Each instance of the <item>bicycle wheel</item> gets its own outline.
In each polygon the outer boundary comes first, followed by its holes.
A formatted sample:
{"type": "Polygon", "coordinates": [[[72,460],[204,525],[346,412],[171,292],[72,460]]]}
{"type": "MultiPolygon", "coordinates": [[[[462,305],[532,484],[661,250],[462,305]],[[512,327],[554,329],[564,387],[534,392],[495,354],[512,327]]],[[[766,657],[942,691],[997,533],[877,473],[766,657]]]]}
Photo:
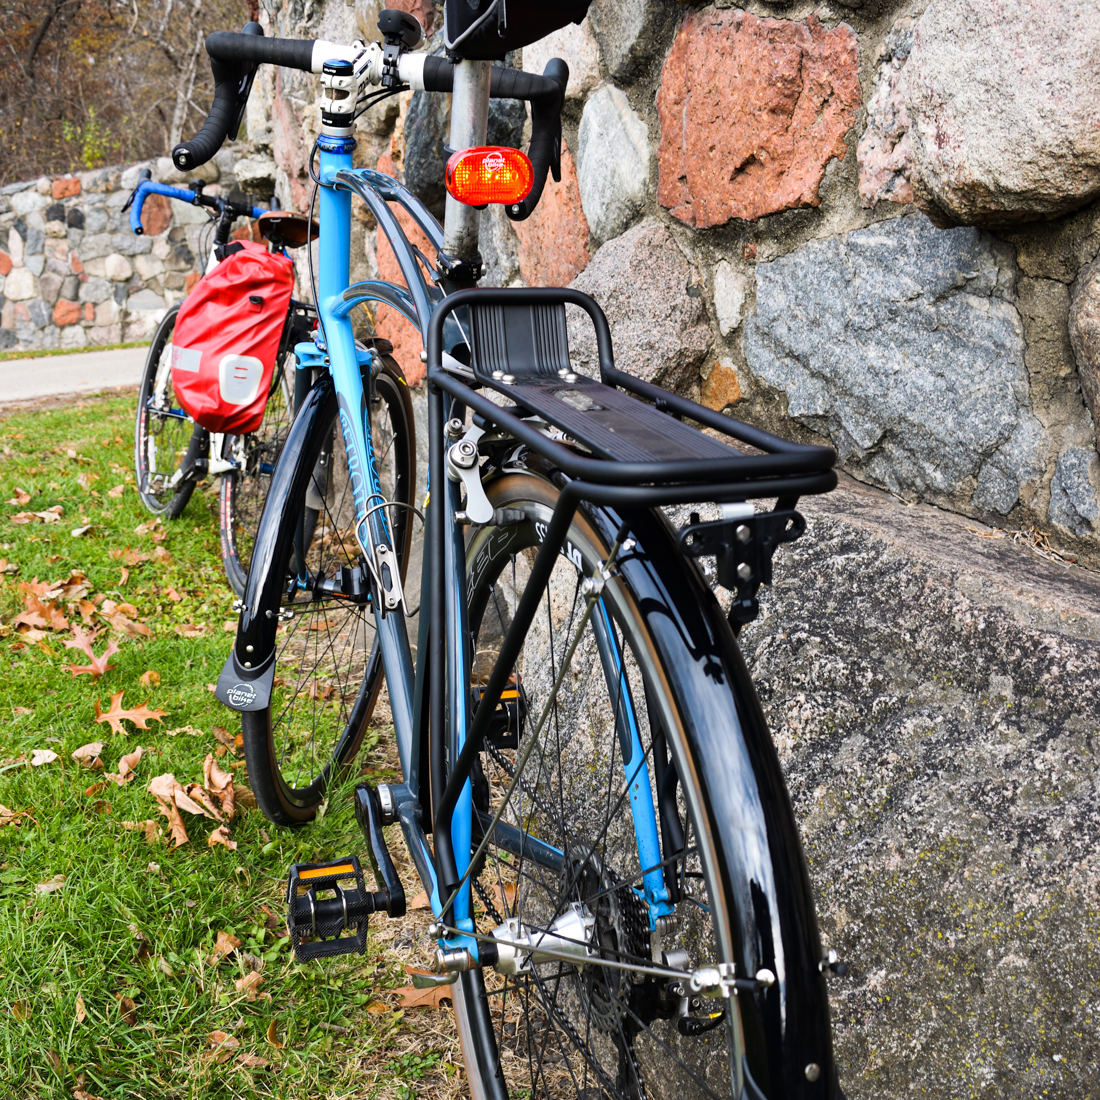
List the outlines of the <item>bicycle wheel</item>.
{"type": "MultiPolygon", "coordinates": [[[[298,533],[278,540],[273,568],[288,580],[280,606],[257,609],[257,615],[283,616],[277,641],[275,678],[270,704],[262,710],[242,713],[242,731],[250,784],[265,815],[276,824],[296,825],[312,819],[335,772],[352,761],[362,742],[383,679],[371,607],[324,594],[321,583],[359,565],[360,551],[354,532],[356,512],[342,438],[336,427],[337,403],[331,399],[310,437],[305,462],[314,472],[297,500],[287,501],[280,525],[298,533]],[[304,547],[304,563],[297,562],[295,544],[304,547]]],[[[374,381],[375,399],[371,406],[371,428],[382,493],[387,500],[412,505],[416,460],[413,412],[407,386],[398,365],[389,358],[374,381]]],[[[411,546],[412,514],[406,506],[388,512],[395,546],[404,574],[411,546]]]]}
{"type": "MultiPolygon", "coordinates": [[[[652,630],[659,607],[636,596],[621,575],[607,582],[586,622],[587,585],[607,558],[618,522],[577,513],[512,673],[512,686],[493,721],[473,779],[474,849],[513,780],[521,751],[536,738],[522,775],[474,879],[477,930],[508,939],[508,920],[533,937],[556,935],[563,950],[580,951],[582,961],[536,961],[513,975],[483,971],[493,1035],[472,1039],[468,1007],[456,998],[467,1063],[500,1067],[511,1096],[642,1098],[833,1096],[831,1050],[814,917],[775,953],[760,955],[782,974],[783,947],[807,964],[811,993],[799,1012],[825,1005],[824,1038],[819,1020],[799,1036],[801,1064],[792,1076],[760,1042],[751,1074],[742,1056],[746,1035],[759,1040],[767,992],[725,1000],[644,971],[660,962],[680,971],[733,962],[740,978],[760,964],[738,948],[735,859],[743,859],[744,830],[727,817],[704,776],[722,772],[725,761],[704,759],[685,729],[722,720],[707,698],[673,693],[675,680],[652,630]],[[660,886],[662,864],[670,908],[663,924],[652,925],[645,885],[660,886]]],[[[494,665],[559,494],[550,482],[529,472],[502,475],[488,490],[501,522],[477,529],[466,547],[472,699],[494,665]]],[[[766,897],[739,920],[769,922],[766,877],[753,867],[766,897]]],[[[638,569],[684,569],[672,554],[638,569]]],[[[798,886],[801,856],[795,839],[793,878],[798,886]]],[[[636,562],[646,556],[636,546],[626,551],[636,562]]]]}
{"type": "Polygon", "coordinates": [[[237,466],[221,477],[219,519],[221,555],[227,578],[236,596],[243,594],[256,533],[275,467],[289,431],[293,416],[293,379],[287,375],[292,356],[288,355],[277,362],[261,424],[255,431],[244,435],[226,435],[223,456],[232,459],[237,466]]]}
{"type": "Polygon", "coordinates": [[[138,490],[143,503],[150,511],[165,518],[175,518],[183,512],[195,488],[195,479],[176,477],[195,434],[204,433],[176,403],[171,378],[172,339],[179,307],[170,309],[157,329],[149,349],[139,391],[135,428],[135,468],[138,490]]]}

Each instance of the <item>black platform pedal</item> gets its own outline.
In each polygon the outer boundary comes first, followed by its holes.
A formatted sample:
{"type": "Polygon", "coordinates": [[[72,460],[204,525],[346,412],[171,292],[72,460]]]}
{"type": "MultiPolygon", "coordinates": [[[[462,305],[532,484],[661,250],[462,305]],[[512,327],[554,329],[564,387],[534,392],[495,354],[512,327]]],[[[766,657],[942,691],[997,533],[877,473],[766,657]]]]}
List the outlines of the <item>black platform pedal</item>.
{"type": "Polygon", "coordinates": [[[369,856],[379,890],[375,897],[379,899],[378,909],[385,911],[392,918],[404,916],[406,912],[406,900],[404,890],[396,871],[383,835],[383,825],[388,823],[384,818],[381,801],[377,791],[367,783],[357,785],[355,792],[355,808],[356,816],[368,846],[369,856]]]}
{"type": "Polygon", "coordinates": [[[296,957],[301,961],[365,952],[369,915],[384,906],[384,899],[366,890],[362,870],[357,857],[351,856],[331,862],[298,864],[291,867],[287,889],[288,927],[296,957]]]}

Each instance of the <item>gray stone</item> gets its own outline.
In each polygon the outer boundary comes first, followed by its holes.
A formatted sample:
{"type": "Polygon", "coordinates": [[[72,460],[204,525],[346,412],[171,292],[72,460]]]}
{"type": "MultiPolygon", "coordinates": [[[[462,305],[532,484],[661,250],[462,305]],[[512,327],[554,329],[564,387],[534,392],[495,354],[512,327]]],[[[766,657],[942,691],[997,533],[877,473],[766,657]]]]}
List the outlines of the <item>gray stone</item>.
{"type": "Polygon", "coordinates": [[[571,23],[548,36],[523,48],[523,67],[525,71],[539,75],[543,73],[548,62],[555,57],[565,60],[569,67],[569,78],[566,91],[566,98],[583,100],[598,84],[600,79],[598,46],[590,26],[590,21],[586,19],[580,24],[571,23]]]}
{"type": "MultiPolygon", "coordinates": [[[[605,311],[612,331],[616,366],[639,377],[672,388],[686,388],[698,383],[698,371],[713,341],[695,273],[662,224],[650,218],[603,246],[571,286],[593,296],[605,311]]],[[[584,374],[598,376],[599,364],[593,329],[586,315],[570,310],[569,335],[571,359],[584,374]]]]}
{"type": "Polygon", "coordinates": [[[164,309],[165,305],[164,300],[150,290],[144,289],[130,296],[126,302],[126,310],[131,311],[140,311],[164,309]]]}
{"type": "Polygon", "coordinates": [[[740,325],[745,299],[752,286],[751,277],[734,269],[727,261],[721,261],[716,267],[714,273],[714,304],[721,334],[727,336],[740,325]]]}
{"type": "Polygon", "coordinates": [[[89,207],[84,209],[84,230],[90,235],[103,233],[108,225],[109,217],[104,207],[89,207]]]}
{"type": "Polygon", "coordinates": [[[1086,536],[1100,531],[1100,459],[1094,449],[1080,447],[1070,447],[1059,456],[1052,481],[1049,513],[1051,521],[1076,536],[1086,536]]]}
{"type": "Polygon", "coordinates": [[[36,277],[40,276],[44,269],[45,263],[45,259],[43,255],[28,256],[25,259],[25,265],[27,270],[36,277]]]}
{"type": "Polygon", "coordinates": [[[28,224],[25,237],[25,256],[39,255],[43,253],[46,237],[43,231],[28,224]]]}
{"type": "Polygon", "coordinates": [[[651,59],[662,44],[662,33],[677,15],[677,7],[665,0],[594,0],[587,17],[598,43],[601,56],[611,77],[616,80],[625,81],[636,74],[642,64],[651,59]]]}
{"type": "Polygon", "coordinates": [[[883,197],[904,203],[913,199],[944,224],[1003,224],[1051,217],[1072,211],[1100,195],[1100,70],[1095,63],[1100,46],[1100,10],[1094,0],[1051,0],[1023,5],[982,0],[931,0],[913,28],[907,58],[888,48],[868,112],[868,128],[859,146],[862,197],[866,206],[883,197]]]}
{"type": "Polygon", "coordinates": [[[604,85],[586,103],[579,128],[577,170],[583,210],[591,231],[599,240],[609,240],[623,232],[639,215],[646,200],[652,152],[645,123],[632,109],[624,92],[612,85],[604,85]]]}
{"type": "Polygon", "coordinates": [[[157,182],[179,186],[192,179],[199,179],[207,183],[217,183],[220,177],[220,170],[216,160],[209,161],[186,173],[179,173],[169,156],[157,158],[153,170],[153,179],[157,182]]]}
{"type": "Polygon", "coordinates": [[[774,586],[762,590],[763,616],[744,630],[739,642],[759,691],[799,822],[825,944],[852,968],[846,979],[829,978],[840,1081],[850,1100],[894,1100],[901,1097],[1082,1097],[1095,1093],[1095,1047],[1090,1040],[1099,996],[1100,778],[1095,741],[1100,725],[1100,581],[1088,571],[1044,561],[1013,541],[978,537],[969,522],[925,506],[905,507],[881,494],[846,485],[828,497],[803,499],[809,533],[776,556],[774,586]]]}
{"type": "Polygon", "coordinates": [[[66,214],[65,205],[60,202],[55,202],[47,208],[44,215],[46,222],[55,221],[59,221],[64,222],[66,214]]]}
{"type": "Polygon", "coordinates": [[[406,186],[424,202],[438,219],[443,219],[446,194],[444,172],[447,156],[444,151],[449,132],[449,97],[426,92],[416,92],[412,96],[406,116],[404,129],[405,153],[403,165],[406,186]]]}
{"type": "Polygon", "coordinates": [[[79,300],[90,302],[94,304],[104,301],[111,297],[113,290],[112,284],[104,278],[92,276],[80,286],[79,300]]]}
{"type": "Polygon", "coordinates": [[[479,285],[495,287],[506,287],[521,280],[517,250],[518,242],[516,233],[501,206],[491,205],[482,212],[480,223],[479,248],[484,264],[484,273],[479,285]]]}
{"type": "Polygon", "coordinates": [[[235,174],[238,185],[246,193],[267,199],[275,192],[276,165],[274,159],[268,156],[253,155],[238,160],[235,165],[235,174]]]}
{"type": "Polygon", "coordinates": [[[0,195],[6,196],[11,196],[34,187],[34,181],[23,182],[17,182],[6,185],[0,189],[0,195]]]}
{"type": "Polygon", "coordinates": [[[37,328],[45,328],[50,322],[52,312],[49,305],[42,298],[36,298],[26,303],[31,321],[37,328]]]}
{"type": "Polygon", "coordinates": [[[1012,302],[1016,270],[1009,247],[974,229],[936,230],[922,215],[915,215],[806,245],[780,259],[757,265],[757,310],[746,323],[745,354],[755,376],[786,395],[789,415],[833,441],[844,463],[900,495],[966,505],[984,468],[983,508],[997,501],[996,511],[1036,473],[1027,456],[1039,430],[1031,411],[1021,322],[1012,302]]]}
{"type": "Polygon", "coordinates": [[[112,235],[106,233],[88,232],[83,240],[81,248],[81,256],[86,264],[89,260],[105,257],[114,251],[112,235]]]}
{"type": "Polygon", "coordinates": [[[11,196],[12,210],[19,215],[26,215],[32,212],[40,210],[50,205],[51,201],[49,197],[40,194],[36,191],[27,189],[16,193],[11,196]]]}
{"type": "Polygon", "coordinates": [[[0,351],[13,349],[18,342],[18,337],[16,333],[10,329],[0,328],[0,351]]]}
{"type": "Polygon", "coordinates": [[[71,274],[67,274],[62,280],[59,297],[65,300],[74,301],[78,300],[80,294],[80,290],[82,285],[78,276],[71,274]]]}
{"type": "Polygon", "coordinates": [[[34,297],[36,293],[36,286],[34,277],[30,271],[25,268],[15,268],[5,277],[4,296],[11,301],[19,301],[28,300],[34,297]]]}
{"type": "Polygon", "coordinates": [[[124,304],[128,296],[128,288],[125,283],[120,282],[112,284],[111,293],[114,301],[120,305],[124,304]]]}
{"type": "Polygon", "coordinates": [[[1081,384],[1082,393],[1097,427],[1097,441],[1100,446],[1100,259],[1081,270],[1074,284],[1069,317],[1069,332],[1081,384]]]}
{"type": "Polygon", "coordinates": [[[129,232],[121,232],[112,235],[111,239],[112,247],[110,251],[116,252],[126,256],[131,256],[152,252],[152,240],[146,236],[137,236],[129,232]]]}
{"type": "Polygon", "coordinates": [[[60,333],[60,346],[66,348],[79,348],[87,346],[88,341],[83,327],[79,325],[71,325],[62,329],[60,333]]]}
{"type": "Polygon", "coordinates": [[[55,273],[47,272],[39,279],[39,292],[42,298],[52,307],[57,301],[62,287],[62,278],[55,273]]]}

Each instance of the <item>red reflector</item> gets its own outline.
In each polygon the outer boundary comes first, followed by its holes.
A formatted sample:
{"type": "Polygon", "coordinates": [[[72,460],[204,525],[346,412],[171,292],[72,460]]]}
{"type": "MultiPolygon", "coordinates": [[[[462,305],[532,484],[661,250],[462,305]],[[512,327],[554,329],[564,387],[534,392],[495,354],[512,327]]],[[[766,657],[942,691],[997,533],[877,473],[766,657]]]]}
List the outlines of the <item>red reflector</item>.
{"type": "Polygon", "coordinates": [[[533,182],[533,169],[527,156],[519,150],[508,147],[477,147],[453,153],[446,166],[446,184],[448,192],[458,201],[468,205],[479,206],[492,203],[511,204],[521,202],[530,192],[533,182]]]}

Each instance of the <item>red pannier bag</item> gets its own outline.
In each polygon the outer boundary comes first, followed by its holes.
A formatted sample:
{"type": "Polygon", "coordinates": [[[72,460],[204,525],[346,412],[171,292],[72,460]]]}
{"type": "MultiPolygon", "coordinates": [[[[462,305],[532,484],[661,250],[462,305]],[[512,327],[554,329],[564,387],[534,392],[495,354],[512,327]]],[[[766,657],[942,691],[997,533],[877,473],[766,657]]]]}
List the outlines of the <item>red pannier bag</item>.
{"type": "Polygon", "coordinates": [[[243,434],[257,430],[263,417],[293,287],[293,264],[285,255],[268,252],[263,244],[245,241],[198,282],[180,307],[172,339],[172,384],[182,407],[198,424],[210,431],[243,434]]]}

